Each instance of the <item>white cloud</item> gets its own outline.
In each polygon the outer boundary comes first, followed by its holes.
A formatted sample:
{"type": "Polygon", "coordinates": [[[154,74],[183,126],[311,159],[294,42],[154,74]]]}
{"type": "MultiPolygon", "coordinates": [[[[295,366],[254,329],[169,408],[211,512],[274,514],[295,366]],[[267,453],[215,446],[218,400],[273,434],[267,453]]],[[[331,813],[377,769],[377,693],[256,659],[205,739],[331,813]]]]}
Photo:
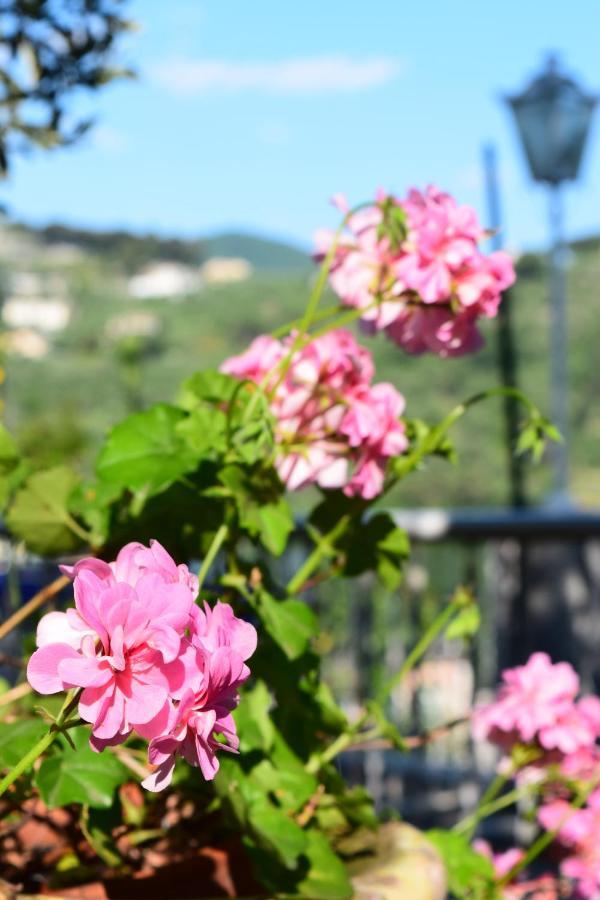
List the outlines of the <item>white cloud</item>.
{"type": "Polygon", "coordinates": [[[153,74],[158,82],[173,93],[182,96],[193,96],[217,91],[228,92],[257,91],[276,94],[294,95],[357,91],[391,83],[401,73],[404,67],[401,60],[388,57],[376,57],[368,59],[357,59],[339,55],[299,59],[290,59],[277,62],[253,62],[247,63],[216,60],[176,60],[161,63],[155,67],[153,74]]]}

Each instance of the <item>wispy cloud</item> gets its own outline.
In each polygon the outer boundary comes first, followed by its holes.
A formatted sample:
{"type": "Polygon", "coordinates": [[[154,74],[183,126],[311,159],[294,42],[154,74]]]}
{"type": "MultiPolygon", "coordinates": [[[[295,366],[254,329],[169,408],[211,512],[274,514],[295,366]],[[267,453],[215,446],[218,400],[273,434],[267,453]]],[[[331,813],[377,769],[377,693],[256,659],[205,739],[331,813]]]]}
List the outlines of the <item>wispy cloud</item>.
{"type": "Polygon", "coordinates": [[[311,58],[282,60],[277,62],[232,62],[220,60],[205,60],[181,59],[160,63],[154,69],[153,76],[163,87],[180,96],[193,96],[216,92],[236,93],[246,91],[291,95],[319,94],[360,91],[388,84],[400,75],[404,67],[402,60],[389,57],[378,57],[361,59],[340,55],[331,55],[311,58]]]}

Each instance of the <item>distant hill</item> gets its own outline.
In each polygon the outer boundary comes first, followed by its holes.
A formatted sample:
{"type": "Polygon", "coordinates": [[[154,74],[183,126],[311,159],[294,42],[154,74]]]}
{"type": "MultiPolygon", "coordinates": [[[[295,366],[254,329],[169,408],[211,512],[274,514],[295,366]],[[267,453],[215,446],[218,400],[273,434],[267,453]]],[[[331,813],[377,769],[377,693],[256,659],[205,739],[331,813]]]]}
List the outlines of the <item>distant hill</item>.
{"type": "Polygon", "coordinates": [[[203,259],[222,256],[227,257],[241,257],[249,261],[256,270],[263,271],[292,272],[299,273],[313,268],[313,263],[305,252],[295,247],[285,243],[242,233],[225,233],[206,238],[201,241],[203,259]]]}
{"type": "Polygon", "coordinates": [[[136,234],[123,230],[99,230],[79,228],[56,223],[41,227],[34,227],[19,222],[16,227],[25,234],[34,238],[43,245],[71,244],[86,252],[110,257],[130,274],[151,261],[168,260],[193,265],[198,265],[213,257],[243,257],[259,272],[274,272],[282,274],[302,273],[311,268],[312,264],[307,254],[299,249],[282,242],[242,233],[226,233],[195,239],[170,238],[151,234],[136,234]]]}

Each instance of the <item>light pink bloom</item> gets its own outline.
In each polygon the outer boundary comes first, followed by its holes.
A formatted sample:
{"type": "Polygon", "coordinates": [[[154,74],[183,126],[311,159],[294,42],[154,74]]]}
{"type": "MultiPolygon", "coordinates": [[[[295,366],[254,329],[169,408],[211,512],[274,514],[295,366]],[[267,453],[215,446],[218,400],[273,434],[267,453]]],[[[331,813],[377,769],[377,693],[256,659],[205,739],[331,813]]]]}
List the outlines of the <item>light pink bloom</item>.
{"type": "Polygon", "coordinates": [[[225,362],[221,369],[237,377],[263,381],[272,370],[270,407],[276,421],[277,452],[275,465],[281,479],[291,491],[314,483],[325,489],[342,488],[349,494],[371,499],[381,493],[388,459],[405,451],[407,444],[405,427],[400,418],[404,409],[404,399],[391,384],[372,384],[374,369],[370,354],[358,344],[349,332],[337,329],[324,335],[295,351],[283,379],[275,370],[259,366],[260,358],[279,361],[287,357],[295,339],[294,334],[277,344],[279,349],[273,348],[271,338],[257,338],[246,352],[225,362]],[[265,354],[260,353],[263,346],[267,348],[265,354]]]}
{"type": "MultiPolygon", "coordinates": [[[[458,205],[450,195],[430,186],[423,192],[412,188],[403,202],[379,192],[374,204],[349,217],[347,229],[336,248],[330,274],[330,285],[345,305],[363,310],[361,321],[367,332],[382,330],[409,353],[432,352],[444,357],[457,356],[477,350],[484,343],[476,325],[479,318],[495,316],[504,290],[514,282],[514,269],[509,256],[501,251],[485,257],[477,245],[486,236],[472,208],[458,205]],[[405,214],[406,235],[399,244],[393,243],[385,229],[385,210],[390,204],[405,214]]],[[[317,233],[315,257],[322,260],[332,244],[333,231],[317,233]]]]}
{"type": "Polygon", "coordinates": [[[573,668],[567,663],[553,664],[546,653],[534,653],[526,664],[504,672],[497,700],[473,711],[473,732],[476,739],[487,739],[507,749],[516,743],[535,744],[542,750],[561,755],[570,754],[582,748],[592,747],[600,732],[599,706],[594,698],[584,698],[577,703],[575,699],[579,689],[579,680],[573,668]]]}
{"type": "Polygon", "coordinates": [[[597,838],[600,833],[600,791],[596,790],[589,797],[585,808],[575,809],[565,800],[555,800],[542,806],[537,814],[540,824],[548,831],[558,831],[558,839],[569,851],[565,859],[561,862],[560,871],[566,877],[574,880],[576,884],[576,897],[598,900],[600,896],[600,843],[597,838]]]}

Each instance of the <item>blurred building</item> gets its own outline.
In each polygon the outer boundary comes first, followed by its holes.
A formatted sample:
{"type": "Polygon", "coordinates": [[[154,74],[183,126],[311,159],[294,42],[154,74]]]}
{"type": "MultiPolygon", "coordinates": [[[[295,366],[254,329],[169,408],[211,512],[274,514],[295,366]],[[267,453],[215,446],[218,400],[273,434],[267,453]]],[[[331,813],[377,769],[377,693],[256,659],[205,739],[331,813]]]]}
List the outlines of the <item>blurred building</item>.
{"type": "Polygon", "coordinates": [[[205,262],[201,268],[202,277],[205,282],[211,284],[238,282],[244,281],[251,277],[253,272],[253,268],[250,262],[244,258],[230,257],[213,257],[205,262]]]}
{"type": "Polygon", "coordinates": [[[179,263],[167,261],[161,261],[149,264],[129,279],[128,284],[128,291],[131,297],[139,300],[160,298],[179,299],[202,288],[202,279],[199,271],[189,266],[179,263]]]}

